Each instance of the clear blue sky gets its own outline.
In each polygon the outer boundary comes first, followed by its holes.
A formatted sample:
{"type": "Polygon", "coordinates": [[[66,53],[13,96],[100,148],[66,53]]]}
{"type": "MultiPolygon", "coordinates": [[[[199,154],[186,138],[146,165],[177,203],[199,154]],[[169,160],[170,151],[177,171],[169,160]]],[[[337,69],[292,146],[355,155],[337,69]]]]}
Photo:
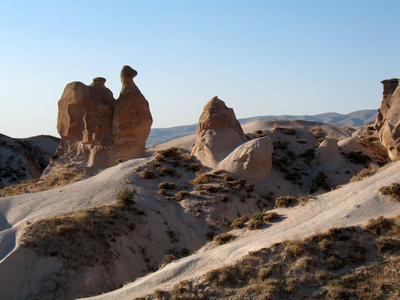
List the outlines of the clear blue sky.
{"type": "Polygon", "coordinates": [[[379,107],[382,93],[381,80],[400,76],[400,0],[346,0],[324,1],[258,0],[104,1],[62,1],[20,1],[0,0],[0,34],[2,40],[0,50],[0,86],[1,90],[0,133],[15,137],[25,137],[41,134],[58,135],[56,129],[58,102],[66,84],[77,80],[89,85],[93,78],[99,76],[107,78],[106,86],[118,97],[121,87],[119,77],[120,69],[126,64],[139,71],[135,81],[149,102],[154,121],[153,128],[169,127],[196,123],[205,104],[214,96],[218,96],[234,109],[238,118],[262,115],[292,114],[297,115],[330,112],[346,113],[363,109],[375,109],[379,107]]]}

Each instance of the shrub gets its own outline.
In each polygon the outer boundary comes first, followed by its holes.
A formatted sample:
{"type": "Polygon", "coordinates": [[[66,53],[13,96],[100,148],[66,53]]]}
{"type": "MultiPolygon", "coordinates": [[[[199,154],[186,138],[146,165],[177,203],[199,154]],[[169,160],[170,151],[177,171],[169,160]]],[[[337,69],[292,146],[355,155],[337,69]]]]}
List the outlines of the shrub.
{"type": "Polygon", "coordinates": [[[316,192],[319,188],[323,188],[325,190],[330,190],[330,186],[329,185],[326,181],[327,177],[325,173],[321,171],[318,174],[313,180],[311,184],[309,192],[312,193],[316,192]]]}
{"type": "Polygon", "coordinates": [[[155,178],[155,174],[154,172],[147,169],[146,169],[139,175],[143,178],[146,179],[150,179],[155,178]]]}
{"type": "Polygon", "coordinates": [[[377,238],[374,243],[379,253],[384,254],[390,254],[398,251],[399,249],[400,251],[400,241],[391,237],[383,236],[377,238]]]}
{"type": "Polygon", "coordinates": [[[362,153],[362,151],[358,150],[356,151],[354,151],[347,154],[345,152],[344,156],[348,159],[350,160],[350,162],[357,164],[366,164],[371,160],[370,157],[362,153]]]}
{"type": "Polygon", "coordinates": [[[156,169],[160,176],[164,176],[168,175],[171,176],[175,176],[176,174],[176,170],[171,168],[159,167],[156,169]]]}
{"type": "Polygon", "coordinates": [[[312,128],[308,131],[318,139],[324,138],[324,132],[322,128],[320,127],[314,127],[312,128]]]}
{"type": "Polygon", "coordinates": [[[280,196],[282,197],[277,197],[275,201],[275,206],[279,208],[286,208],[291,205],[295,204],[297,201],[297,199],[295,197],[291,196],[280,196]]]}
{"type": "Polygon", "coordinates": [[[194,189],[197,191],[209,193],[214,193],[219,191],[219,187],[214,185],[201,185],[199,186],[198,186],[194,189]]]}
{"type": "Polygon", "coordinates": [[[250,217],[250,221],[248,225],[248,229],[251,230],[257,229],[261,227],[263,225],[279,219],[279,214],[278,214],[275,212],[259,212],[255,213],[250,217]]]}
{"type": "Polygon", "coordinates": [[[393,183],[389,186],[384,186],[380,188],[379,187],[379,192],[383,195],[388,196],[392,199],[398,202],[400,202],[400,184],[398,183],[393,183]]]}
{"type": "Polygon", "coordinates": [[[244,225],[249,219],[249,217],[245,215],[243,216],[242,216],[236,219],[232,222],[230,226],[234,229],[238,229],[244,225]]]}
{"type": "Polygon", "coordinates": [[[175,195],[175,197],[174,195],[175,200],[180,201],[184,199],[185,197],[189,196],[189,192],[186,190],[180,190],[182,191],[178,191],[175,195]]]}
{"type": "Polygon", "coordinates": [[[297,132],[294,128],[282,127],[275,127],[274,130],[279,131],[285,134],[290,135],[296,135],[297,133],[297,132]]]}
{"type": "Polygon", "coordinates": [[[217,245],[221,245],[226,244],[234,240],[235,238],[234,236],[228,233],[223,233],[219,235],[214,237],[213,240],[217,245]]]}
{"type": "Polygon", "coordinates": [[[310,160],[314,159],[316,151],[316,150],[312,148],[307,150],[303,153],[299,155],[301,156],[299,157],[307,159],[308,161],[312,161],[310,160]]]}
{"type": "Polygon", "coordinates": [[[125,206],[130,205],[134,203],[134,195],[136,191],[134,188],[129,188],[125,187],[125,188],[118,192],[116,198],[117,200],[125,206]]]}
{"type": "Polygon", "coordinates": [[[201,171],[200,170],[200,164],[196,163],[190,163],[187,167],[187,169],[193,172],[201,171]]]}
{"type": "Polygon", "coordinates": [[[165,255],[164,255],[163,259],[159,265],[159,269],[163,268],[166,265],[172,261],[173,261],[179,258],[174,254],[167,254],[165,255]]]}
{"type": "Polygon", "coordinates": [[[350,182],[357,182],[362,180],[374,174],[379,168],[380,167],[376,164],[369,164],[368,168],[366,168],[360,171],[357,175],[353,176],[350,180],[350,182]]]}
{"type": "Polygon", "coordinates": [[[278,140],[276,141],[274,141],[273,146],[274,146],[274,150],[286,150],[288,147],[289,142],[288,141],[278,140]]]}
{"type": "Polygon", "coordinates": [[[158,187],[161,191],[161,189],[170,190],[175,188],[175,183],[173,182],[163,182],[159,184],[158,187]]]}
{"type": "Polygon", "coordinates": [[[381,216],[376,219],[371,219],[363,228],[364,230],[369,231],[372,235],[377,236],[378,236],[387,232],[392,228],[392,222],[388,219],[384,218],[381,216]]]}

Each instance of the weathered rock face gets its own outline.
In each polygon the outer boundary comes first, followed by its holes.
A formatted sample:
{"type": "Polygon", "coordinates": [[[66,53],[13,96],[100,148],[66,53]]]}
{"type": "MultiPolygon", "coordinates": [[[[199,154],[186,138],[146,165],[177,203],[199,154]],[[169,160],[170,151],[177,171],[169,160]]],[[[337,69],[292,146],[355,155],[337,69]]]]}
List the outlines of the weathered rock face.
{"type": "Polygon", "coordinates": [[[383,87],[383,97],[380,108],[379,107],[375,127],[378,132],[379,139],[382,144],[388,151],[390,159],[397,160],[400,158],[400,96],[399,79],[391,79],[382,81],[383,87]]]}
{"type": "Polygon", "coordinates": [[[262,178],[268,175],[272,168],[272,163],[273,143],[271,139],[267,137],[262,137],[246,142],[238,147],[220,163],[218,167],[224,169],[228,172],[235,174],[236,176],[248,179],[257,179],[262,178]]]}
{"type": "Polygon", "coordinates": [[[330,139],[325,139],[319,146],[315,154],[315,158],[318,162],[320,165],[324,164],[333,159],[335,155],[340,155],[340,151],[337,142],[330,139]]]}
{"type": "Polygon", "coordinates": [[[214,97],[206,104],[200,117],[197,132],[197,139],[192,151],[192,155],[197,157],[204,165],[209,167],[214,168],[237,147],[247,140],[239,122],[238,121],[232,108],[228,108],[223,101],[216,97],[214,97]]]}
{"type": "Polygon", "coordinates": [[[273,142],[268,138],[261,138],[248,141],[236,117],[232,108],[226,107],[225,103],[217,97],[213,97],[206,105],[200,117],[197,132],[197,138],[191,154],[201,161],[203,165],[214,169],[221,168],[238,176],[250,179],[256,179],[264,177],[271,171],[272,165],[273,142]]]}
{"type": "Polygon", "coordinates": [[[152,118],[147,101],[133,82],[133,78],[138,73],[128,66],[124,66],[121,72],[122,89],[119,99],[115,100],[111,91],[105,85],[105,79],[100,77],[94,78],[93,83],[88,86],[80,82],[74,82],[67,85],[58,104],[59,108],[57,128],[62,140],[57,151],[58,158],[53,164],[75,164],[91,168],[114,166],[117,160],[126,160],[145,156],[145,143],[150,131],[152,123],[152,118]]]}
{"type": "Polygon", "coordinates": [[[149,135],[152,122],[152,118],[147,100],[144,97],[133,81],[133,79],[137,74],[137,72],[128,66],[124,66],[121,72],[121,81],[123,85],[121,92],[115,107],[113,123],[113,131],[115,151],[116,151],[115,155],[120,159],[126,160],[135,157],[145,157],[145,146],[146,140],[149,135]],[[131,146],[135,144],[135,148],[131,146]]]}

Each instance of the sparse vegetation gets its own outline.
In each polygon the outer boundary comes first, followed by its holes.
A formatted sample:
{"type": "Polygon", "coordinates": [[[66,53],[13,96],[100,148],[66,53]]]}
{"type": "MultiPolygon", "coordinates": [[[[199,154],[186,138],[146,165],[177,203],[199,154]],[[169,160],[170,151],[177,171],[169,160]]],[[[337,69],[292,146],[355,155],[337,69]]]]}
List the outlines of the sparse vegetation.
{"type": "Polygon", "coordinates": [[[383,195],[390,197],[391,199],[395,201],[400,202],[400,183],[393,183],[389,186],[384,186],[379,189],[379,192],[383,195]]]}
{"type": "Polygon", "coordinates": [[[257,212],[250,217],[250,220],[248,224],[248,229],[251,230],[257,229],[268,223],[278,220],[281,217],[275,212],[257,212]]]}
{"type": "Polygon", "coordinates": [[[223,233],[219,235],[214,237],[213,240],[217,245],[221,245],[226,244],[234,240],[235,238],[236,237],[228,233],[223,233]]]}
{"type": "Polygon", "coordinates": [[[228,299],[232,298],[251,299],[297,299],[297,295],[308,295],[309,299],[348,299],[349,294],[353,299],[376,299],[370,296],[379,295],[386,299],[393,299],[398,293],[398,284],[397,273],[400,268],[400,258],[393,256],[380,263],[369,264],[365,267],[359,268],[367,259],[367,249],[361,245],[359,237],[366,235],[361,230],[354,227],[334,228],[324,233],[313,235],[303,240],[288,240],[251,253],[231,266],[227,266],[212,270],[206,273],[201,282],[193,282],[187,281],[177,284],[168,294],[174,299],[202,298],[211,299],[228,299]],[[378,285],[380,275],[385,273],[385,290],[378,285]],[[391,274],[391,270],[397,270],[391,274]],[[377,269],[382,271],[376,273],[377,269]],[[342,294],[341,298],[336,297],[342,294]]]}
{"type": "Polygon", "coordinates": [[[165,189],[163,190],[168,190],[175,189],[175,183],[173,182],[163,182],[159,184],[158,187],[160,190],[165,189]]]}
{"type": "Polygon", "coordinates": [[[250,218],[246,215],[244,215],[238,218],[233,221],[232,222],[230,226],[234,229],[240,229],[249,219],[250,218]]]}
{"type": "Polygon", "coordinates": [[[296,135],[297,133],[297,131],[293,128],[287,127],[283,127],[275,126],[274,129],[275,131],[279,131],[285,134],[290,135],[296,135]]]}
{"type": "Polygon", "coordinates": [[[116,196],[117,201],[121,202],[123,205],[127,206],[131,205],[135,203],[134,199],[134,195],[136,191],[134,188],[129,188],[125,187],[125,188],[117,193],[117,198],[116,196]]]}
{"type": "Polygon", "coordinates": [[[353,176],[350,180],[350,182],[357,182],[369,177],[373,175],[379,168],[380,167],[376,164],[371,163],[367,168],[366,168],[360,171],[357,175],[353,176]]]}
{"type": "Polygon", "coordinates": [[[76,167],[72,166],[65,166],[65,167],[55,170],[46,175],[43,176],[39,179],[25,181],[15,185],[5,187],[0,189],[0,196],[2,197],[25,194],[28,193],[35,193],[47,190],[58,188],[63,186],[80,180],[84,178],[86,174],[82,171],[76,167]]]}
{"type": "Polygon", "coordinates": [[[186,197],[190,195],[190,193],[186,190],[180,190],[182,191],[178,191],[175,195],[174,198],[176,201],[180,201],[184,199],[186,197]]]}
{"type": "Polygon", "coordinates": [[[145,169],[140,175],[142,178],[147,179],[151,179],[156,177],[154,172],[147,169],[145,169]]]}
{"type": "Polygon", "coordinates": [[[314,193],[320,189],[321,188],[325,190],[325,191],[329,191],[331,188],[329,184],[327,183],[326,178],[327,180],[327,175],[323,172],[322,171],[318,173],[318,174],[313,180],[311,184],[309,192],[310,192],[310,194],[314,193]]]}
{"type": "Polygon", "coordinates": [[[280,196],[282,197],[277,197],[275,201],[275,206],[279,208],[286,208],[297,203],[298,203],[298,201],[295,197],[291,196],[280,196]]]}
{"type": "Polygon", "coordinates": [[[366,165],[371,159],[370,157],[362,153],[362,151],[358,150],[357,151],[353,151],[349,153],[343,153],[343,155],[353,163],[356,164],[361,164],[366,165]]]}

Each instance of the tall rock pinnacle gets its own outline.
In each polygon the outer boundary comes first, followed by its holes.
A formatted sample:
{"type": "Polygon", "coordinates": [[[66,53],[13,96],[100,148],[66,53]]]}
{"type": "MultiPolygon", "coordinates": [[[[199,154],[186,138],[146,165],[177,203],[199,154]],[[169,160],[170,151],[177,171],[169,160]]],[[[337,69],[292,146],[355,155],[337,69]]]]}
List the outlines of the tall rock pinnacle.
{"type": "Polygon", "coordinates": [[[147,101],[135,84],[132,79],[138,74],[135,70],[128,66],[123,66],[121,73],[122,90],[119,98],[115,100],[112,93],[105,85],[106,79],[99,77],[94,78],[92,83],[88,86],[80,82],[73,82],[67,85],[58,104],[59,108],[57,126],[58,131],[61,136],[61,142],[57,151],[58,157],[52,164],[57,165],[71,164],[89,168],[102,168],[114,165],[120,160],[126,160],[145,156],[145,145],[152,123],[152,118],[147,101]]]}

